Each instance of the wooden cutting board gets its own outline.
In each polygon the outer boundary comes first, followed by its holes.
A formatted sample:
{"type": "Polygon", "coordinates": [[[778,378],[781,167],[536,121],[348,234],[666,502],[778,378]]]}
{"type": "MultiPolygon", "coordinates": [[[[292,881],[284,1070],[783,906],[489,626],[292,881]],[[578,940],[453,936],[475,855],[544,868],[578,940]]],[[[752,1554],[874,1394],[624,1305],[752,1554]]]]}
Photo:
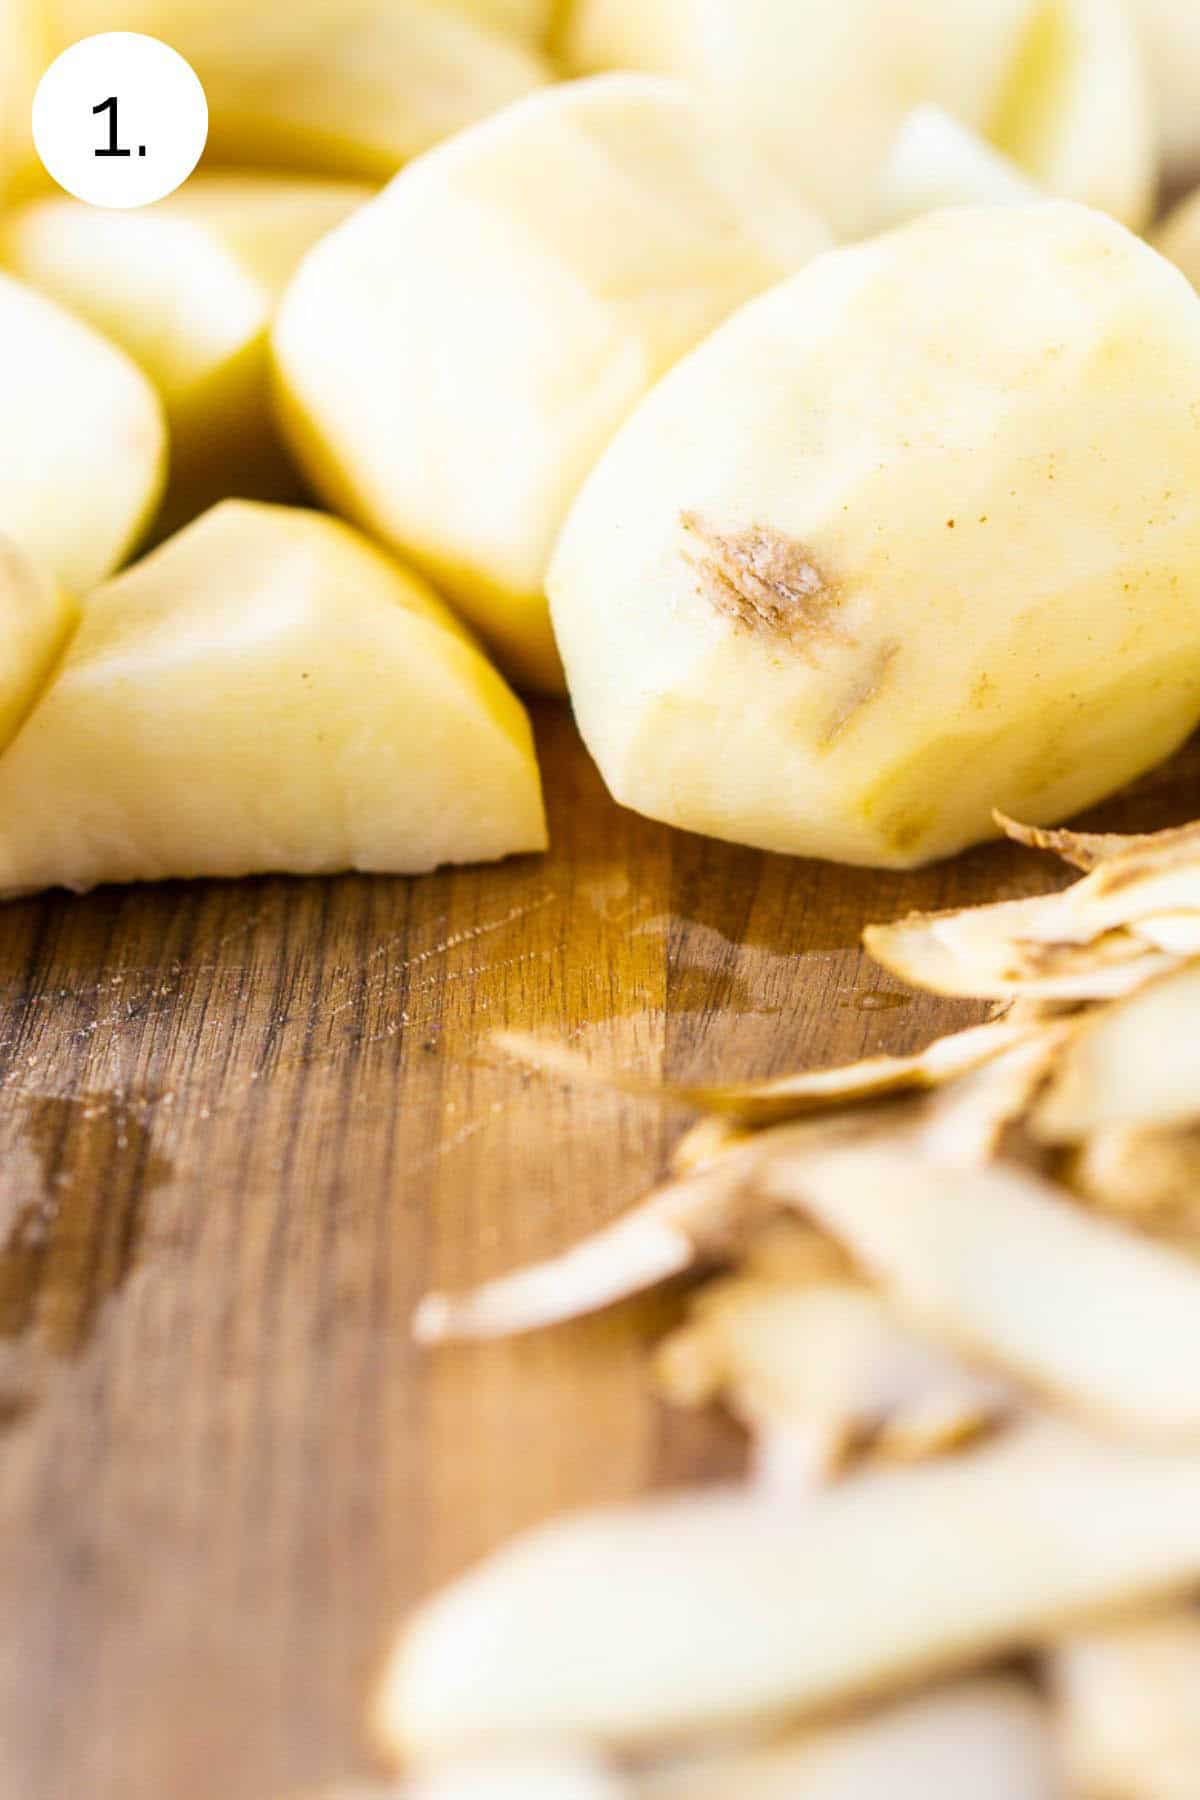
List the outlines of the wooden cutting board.
{"type": "MultiPolygon", "coordinates": [[[[667,1299],[508,1345],[423,1355],[409,1343],[410,1312],[428,1286],[459,1286],[561,1246],[632,1201],[659,1173],[684,1120],[650,1104],[538,1075],[498,1053],[490,1037],[505,1026],[570,1041],[600,1064],[669,1078],[743,1078],[912,1046],[973,1016],[972,1009],[911,996],[861,959],[858,934],[871,918],[1034,891],[1059,879],[1051,867],[1014,847],[992,847],[919,875],[885,875],[770,857],[667,831],[611,804],[562,710],[546,706],[537,721],[554,834],[549,857],[423,878],[176,885],[14,903],[0,921],[0,1800],[267,1800],[365,1765],[363,1698],[389,1633],[416,1597],[514,1531],[558,1510],[737,1467],[740,1443],[718,1419],[667,1414],[648,1392],[644,1352],[677,1303],[667,1299]]],[[[1151,829],[1200,813],[1195,746],[1100,816],[1111,829],[1151,829]]]]}

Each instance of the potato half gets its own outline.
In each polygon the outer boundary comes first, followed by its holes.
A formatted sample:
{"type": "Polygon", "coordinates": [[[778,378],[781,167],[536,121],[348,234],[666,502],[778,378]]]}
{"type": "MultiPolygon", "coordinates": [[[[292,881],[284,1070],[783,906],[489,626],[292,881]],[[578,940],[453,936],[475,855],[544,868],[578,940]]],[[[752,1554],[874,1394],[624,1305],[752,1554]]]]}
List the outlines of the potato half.
{"type": "Polygon", "coordinates": [[[181,876],[356,870],[405,873],[543,848],[545,829],[530,730],[523,709],[441,602],[420,582],[339,522],[302,510],[228,501],[85,601],[82,622],[50,687],[0,760],[0,888],[9,891],[181,876]]]}
{"type": "Polygon", "coordinates": [[[283,302],[274,334],[285,422],[314,483],[334,505],[425,566],[491,642],[507,669],[526,683],[551,688],[562,685],[543,589],[547,558],[571,500],[613,434],[656,379],[742,302],[794,270],[829,241],[823,227],[709,126],[702,107],[676,84],[631,74],[566,85],[520,103],[404,170],[379,198],[323,241],[304,261],[283,302]]]}
{"type": "Polygon", "coordinates": [[[833,252],[741,312],[665,379],[618,435],[572,509],[549,576],[554,623],[581,729],[615,797],[645,814],[694,830],[775,850],[899,868],[946,855],[994,833],[992,808],[1048,823],[1095,801],[1173,751],[1200,718],[1200,301],[1177,270],[1107,217],[1068,203],[940,212],[864,246],[833,252]]]}

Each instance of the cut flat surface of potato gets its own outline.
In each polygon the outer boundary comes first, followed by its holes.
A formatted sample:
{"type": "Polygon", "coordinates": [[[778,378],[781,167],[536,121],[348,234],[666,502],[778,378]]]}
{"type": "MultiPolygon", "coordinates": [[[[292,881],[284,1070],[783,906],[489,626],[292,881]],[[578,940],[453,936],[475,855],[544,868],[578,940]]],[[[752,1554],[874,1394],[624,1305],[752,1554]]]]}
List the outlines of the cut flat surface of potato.
{"type": "Polygon", "coordinates": [[[0,886],[9,891],[185,876],[354,869],[402,873],[542,848],[545,829],[530,730],[522,707],[450,614],[423,584],[339,522],[300,510],[231,502],[213,510],[118,579],[88,596],[79,630],[55,678],[0,761],[0,886]]]}

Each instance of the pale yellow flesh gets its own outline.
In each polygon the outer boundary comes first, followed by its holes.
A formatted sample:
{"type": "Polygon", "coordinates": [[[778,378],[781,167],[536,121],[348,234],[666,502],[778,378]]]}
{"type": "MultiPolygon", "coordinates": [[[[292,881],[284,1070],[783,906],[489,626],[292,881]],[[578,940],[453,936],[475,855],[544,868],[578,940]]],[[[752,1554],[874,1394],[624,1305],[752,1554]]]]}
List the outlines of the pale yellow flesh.
{"type": "Polygon", "coordinates": [[[1155,164],[1148,84],[1122,0],[842,0],[835,6],[827,0],[575,0],[564,42],[569,63],[579,70],[633,66],[687,77],[736,131],[749,138],[845,238],[861,235],[875,224],[878,182],[896,132],[911,108],[932,103],[1014,156],[1025,174],[1055,194],[1101,206],[1132,224],[1144,224],[1154,195],[1155,164]]]}
{"type": "Polygon", "coordinates": [[[1200,302],[1175,270],[1117,225],[1088,209],[1059,203],[939,212],[870,244],[830,254],[735,316],[658,386],[610,446],[570,513],[548,578],[553,618],[579,725],[615,797],[652,818],[764,848],[882,866],[918,865],[994,834],[993,807],[1047,824],[1095,801],[1172,752],[1200,718],[1200,410],[1200,302]]]}
{"type": "Polygon", "coordinates": [[[9,535],[44,571],[74,593],[81,593],[108,575],[132,549],[158,503],[165,474],[167,439],[161,404],[150,382],[125,354],[78,319],[26,285],[0,273],[0,391],[4,430],[0,431],[0,531],[9,535]]]}
{"type": "Polygon", "coordinates": [[[297,478],[275,429],[268,374],[267,333],[279,295],[299,260],[315,241],[371,196],[372,189],[352,183],[264,176],[199,174],[166,201],[137,211],[105,212],[64,196],[29,201],[0,224],[0,257],[15,274],[76,313],[126,351],[153,381],[166,405],[171,441],[171,479],[160,527],[182,523],[228,492],[255,498],[284,498],[296,492],[297,478]]]}
{"type": "Polygon", "coordinates": [[[559,0],[436,0],[437,4],[459,13],[487,29],[498,31],[530,45],[543,46],[549,39],[553,22],[559,7],[559,0]]]}
{"type": "Polygon", "coordinates": [[[993,143],[1046,191],[1104,209],[1131,226],[1141,228],[1150,220],[1156,197],[1158,148],[1149,79],[1127,0],[1037,0],[1004,87],[984,130],[993,143]]]}
{"type": "Polygon", "coordinates": [[[266,871],[312,873],[351,869],[405,873],[543,848],[544,822],[529,725],[518,702],[430,590],[343,525],[312,512],[231,502],[217,508],[86,602],[81,626],[54,681],[0,761],[0,887],[9,891],[180,876],[234,876],[266,871]]]}
{"type": "Polygon", "coordinates": [[[550,79],[548,65],[535,51],[492,29],[484,29],[457,7],[420,0],[276,0],[249,7],[244,0],[63,0],[61,27],[63,43],[100,30],[133,29],[161,36],[190,60],[205,86],[210,111],[209,158],[241,167],[289,169],[372,180],[386,180],[403,162],[550,79]]]}
{"type": "Polygon", "coordinates": [[[880,182],[879,229],[903,224],[939,207],[954,205],[1022,205],[1043,197],[1015,163],[940,108],[926,105],[915,110],[902,125],[889,153],[880,182]]]}
{"type": "Polygon", "coordinates": [[[542,587],[551,547],[573,496],[616,430],[657,377],[743,301],[797,267],[827,241],[823,227],[711,131],[701,109],[677,86],[638,76],[616,76],[558,88],[524,102],[416,163],[308,257],[284,299],[274,336],[284,418],[307,471],[325,498],[426,567],[480,629],[514,677],[541,688],[562,685],[542,587]]]}
{"type": "Polygon", "coordinates": [[[1138,25],[1149,72],[1156,119],[1169,178],[1175,184],[1187,179],[1200,180],[1200,106],[1196,103],[1200,90],[1200,10],[1193,0],[1131,0],[1131,10],[1138,25]]]}
{"type": "Polygon", "coordinates": [[[9,745],[46,683],[77,621],[79,608],[58,585],[40,573],[12,542],[0,535],[0,755],[9,745]]]}
{"type": "Polygon", "coordinates": [[[30,122],[33,96],[40,73],[53,57],[43,0],[0,0],[0,204],[4,203],[28,182],[35,159],[30,122]]]}

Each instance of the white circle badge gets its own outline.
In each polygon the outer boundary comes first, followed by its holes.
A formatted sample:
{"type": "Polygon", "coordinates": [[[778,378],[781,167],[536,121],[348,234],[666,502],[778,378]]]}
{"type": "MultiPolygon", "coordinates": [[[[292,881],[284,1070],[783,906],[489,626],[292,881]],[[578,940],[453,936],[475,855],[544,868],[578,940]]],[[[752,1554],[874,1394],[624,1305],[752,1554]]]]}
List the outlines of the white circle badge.
{"type": "Polygon", "coordinates": [[[203,87],[189,63],[171,47],[150,35],[112,31],[82,39],[60,54],[43,75],[34,99],[31,127],[37,152],[48,173],[62,188],[82,201],[105,208],[135,208],[163,199],[177,189],[194,169],[204,149],[208,132],[208,109],[203,87]]]}

